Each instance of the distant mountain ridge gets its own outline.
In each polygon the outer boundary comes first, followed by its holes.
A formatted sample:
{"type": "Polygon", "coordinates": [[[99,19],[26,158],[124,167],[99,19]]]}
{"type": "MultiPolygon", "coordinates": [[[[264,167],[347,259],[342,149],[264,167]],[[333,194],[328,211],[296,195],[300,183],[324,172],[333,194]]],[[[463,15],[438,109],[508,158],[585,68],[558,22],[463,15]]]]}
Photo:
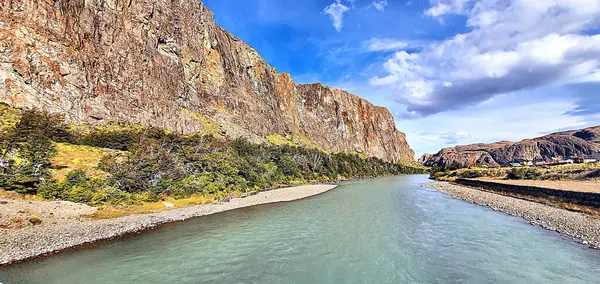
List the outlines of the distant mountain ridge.
{"type": "Polygon", "coordinates": [[[459,146],[443,149],[434,155],[428,154],[423,155],[418,161],[425,166],[435,166],[446,167],[454,163],[458,163],[462,165],[493,166],[491,167],[504,166],[511,162],[519,159],[530,160],[541,160],[548,161],[554,158],[568,158],[595,155],[600,154],[600,126],[597,126],[583,129],[559,132],[532,139],[528,139],[518,142],[503,141],[487,144],[482,143],[459,146]]]}

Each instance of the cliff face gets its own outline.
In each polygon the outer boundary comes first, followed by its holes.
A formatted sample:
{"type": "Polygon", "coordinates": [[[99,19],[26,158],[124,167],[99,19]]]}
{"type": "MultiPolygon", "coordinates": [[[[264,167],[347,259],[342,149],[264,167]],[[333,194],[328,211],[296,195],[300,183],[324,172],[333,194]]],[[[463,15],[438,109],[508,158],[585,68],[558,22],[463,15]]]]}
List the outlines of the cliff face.
{"type": "Polygon", "coordinates": [[[51,112],[64,114],[67,121],[74,123],[117,121],[160,127],[182,133],[205,131],[218,123],[220,132],[232,137],[244,137],[259,143],[269,134],[299,135],[310,140],[320,147],[334,151],[357,152],[395,162],[413,161],[413,153],[406,141],[404,134],[396,129],[390,112],[346,92],[320,85],[296,85],[287,73],[279,74],[263,60],[256,51],[215,24],[212,12],[198,0],[26,0],[22,1],[0,0],[0,101],[15,107],[42,108],[51,112]]]}
{"type": "Polygon", "coordinates": [[[475,144],[443,149],[435,155],[427,157],[423,157],[418,161],[427,166],[436,166],[446,167],[457,161],[460,165],[497,166],[503,166],[517,159],[534,160],[544,160],[548,161],[554,158],[567,158],[600,154],[600,126],[590,128],[556,133],[533,139],[524,140],[516,143],[506,141],[489,144],[475,144]]]}

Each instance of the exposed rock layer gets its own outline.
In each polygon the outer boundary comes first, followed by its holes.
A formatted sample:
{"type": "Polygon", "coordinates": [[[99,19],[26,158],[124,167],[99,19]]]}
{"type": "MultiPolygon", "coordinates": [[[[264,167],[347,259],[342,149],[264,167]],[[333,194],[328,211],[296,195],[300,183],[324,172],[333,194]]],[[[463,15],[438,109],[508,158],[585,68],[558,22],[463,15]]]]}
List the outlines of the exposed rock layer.
{"type": "Polygon", "coordinates": [[[564,159],[574,157],[600,154],[600,126],[590,128],[556,133],[533,139],[529,139],[518,142],[509,142],[505,141],[489,144],[475,144],[443,149],[435,155],[425,156],[418,161],[427,166],[438,166],[445,167],[457,162],[462,165],[495,166],[502,166],[519,159],[528,160],[541,160],[548,161],[554,158],[560,158],[564,159]]]}
{"type": "Polygon", "coordinates": [[[63,115],[71,123],[118,121],[159,127],[183,133],[203,132],[214,120],[220,124],[227,135],[234,137],[242,136],[258,142],[270,134],[292,134],[306,137],[320,147],[337,152],[357,152],[395,162],[413,161],[413,153],[406,141],[404,134],[396,129],[392,115],[389,111],[343,91],[320,85],[296,85],[288,74],[278,73],[253,49],[215,24],[212,12],[198,0],[47,0],[28,0],[22,1],[0,0],[0,101],[15,107],[40,108],[63,115]]]}

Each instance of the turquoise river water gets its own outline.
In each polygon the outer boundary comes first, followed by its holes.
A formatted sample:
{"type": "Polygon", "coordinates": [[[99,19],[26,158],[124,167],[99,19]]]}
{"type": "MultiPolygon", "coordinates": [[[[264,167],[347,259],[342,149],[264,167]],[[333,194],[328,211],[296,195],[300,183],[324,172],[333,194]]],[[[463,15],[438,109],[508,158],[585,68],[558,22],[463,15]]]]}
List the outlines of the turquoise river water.
{"type": "Polygon", "coordinates": [[[526,221],[461,201],[420,186],[428,181],[426,176],[415,175],[375,179],[348,183],[321,195],[289,203],[266,205],[242,209],[165,226],[158,229],[118,241],[104,242],[90,248],[64,253],[34,261],[0,269],[0,282],[7,284],[44,283],[526,283],[600,283],[600,252],[591,250],[551,232],[529,225],[526,221]]]}

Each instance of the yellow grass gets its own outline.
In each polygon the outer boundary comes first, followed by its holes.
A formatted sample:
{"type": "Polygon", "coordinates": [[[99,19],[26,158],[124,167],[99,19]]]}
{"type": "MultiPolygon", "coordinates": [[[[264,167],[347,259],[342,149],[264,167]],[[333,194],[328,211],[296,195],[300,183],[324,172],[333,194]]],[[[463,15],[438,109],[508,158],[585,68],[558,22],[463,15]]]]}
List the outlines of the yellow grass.
{"type": "Polygon", "coordinates": [[[46,201],[45,199],[39,196],[35,195],[23,195],[13,191],[8,191],[1,189],[0,190],[0,199],[20,200],[33,201],[46,201]]]}
{"type": "Polygon", "coordinates": [[[99,219],[107,219],[114,218],[131,215],[142,214],[146,214],[159,212],[163,211],[167,209],[165,205],[160,202],[151,202],[147,203],[144,203],[140,205],[137,205],[125,207],[121,207],[105,206],[99,209],[96,214],[93,215],[92,218],[99,219]]]}
{"type": "Polygon", "coordinates": [[[284,145],[293,146],[298,146],[295,142],[290,139],[286,138],[279,134],[271,134],[266,137],[267,141],[272,144],[278,146],[284,145]]]}
{"type": "Polygon", "coordinates": [[[309,138],[303,135],[293,133],[285,136],[285,137],[279,134],[272,134],[265,137],[269,143],[278,146],[284,145],[301,147],[318,150],[322,152],[330,154],[331,151],[322,148],[309,138]]]}
{"type": "Polygon", "coordinates": [[[57,180],[62,180],[67,173],[73,170],[78,169],[84,170],[90,177],[102,177],[108,174],[97,168],[100,161],[106,154],[106,152],[98,148],[94,147],[68,144],[69,143],[55,143],[57,154],[51,161],[54,168],[52,171],[53,178],[57,180]]]}
{"type": "Polygon", "coordinates": [[[200,195],[196,195],[185,199],[181,199],[177,200],[172,198],[169,198],[165,201],[172,203],[176,208],[181,208],[190,206],[195,205],[200,205],[211,204],[215,203],[215,202],[214,198],[200,195]]]}
{"type": "Polygon", "coordinates": [[[202,122],[203,126],[204,126],[200,134],[206,135],[210,135],[216,138],[223,138],[222,134],[223,130],[222,126],[217,122],[212,120],[201,114],[195,112],[191,110],[185,108],[181,108],[182,113],[183,113],[202,122]]]}
{"type": "MultiPolygon", "coordinates": [[[[109,206],[105,206],[99,209],[95,215],[91,216],[91,218],[98,219],[105,219],[116,218],[131,215],[156,213],[170,209],[163,202],[159,201],[160,202],[148,202],[137,205],[123,207],[109,206]]],[[[215,202],[214,198],[205,196],[198,195],[183,199],[177,200],[170,197],[164,201],[174,205],[175,208],[181,208],[196,205],[212,204],[215,202]]]]}
{"type": "Polygon", "coordinates": [[[8,106],[4,104],[0,103],[0,133],[7,130],[12,127],[17,123],[19,122],[20,118],[20,111],[17,109],[8,106]]]}

